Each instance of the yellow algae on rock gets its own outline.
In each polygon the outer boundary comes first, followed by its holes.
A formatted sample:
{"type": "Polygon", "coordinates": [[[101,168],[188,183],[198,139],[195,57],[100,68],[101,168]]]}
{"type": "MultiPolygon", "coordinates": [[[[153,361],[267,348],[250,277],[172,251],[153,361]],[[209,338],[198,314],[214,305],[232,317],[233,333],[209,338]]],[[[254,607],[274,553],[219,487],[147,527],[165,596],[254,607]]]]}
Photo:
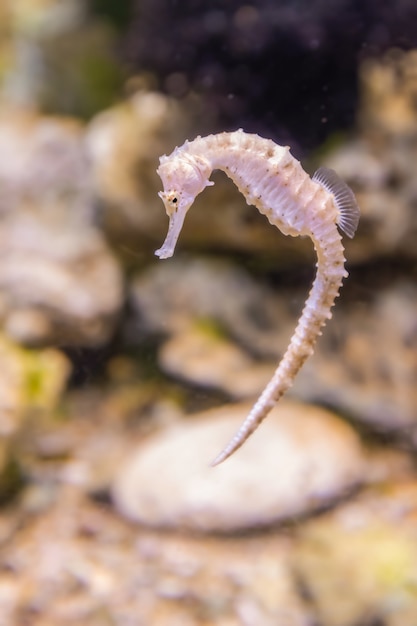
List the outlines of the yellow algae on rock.
{"type": "Polygon", "coordinates": [[[55,408],[67,381],[70,371],[70,364],[64,355],[56,349],[30,350],[18,346],[2,335],[0,335],[0,367],[2,374],[0,381],[0,435],[7,436],[17,431],[22,423],[24,415],[32,410],[41,411],[49,411],[55,408]]]}

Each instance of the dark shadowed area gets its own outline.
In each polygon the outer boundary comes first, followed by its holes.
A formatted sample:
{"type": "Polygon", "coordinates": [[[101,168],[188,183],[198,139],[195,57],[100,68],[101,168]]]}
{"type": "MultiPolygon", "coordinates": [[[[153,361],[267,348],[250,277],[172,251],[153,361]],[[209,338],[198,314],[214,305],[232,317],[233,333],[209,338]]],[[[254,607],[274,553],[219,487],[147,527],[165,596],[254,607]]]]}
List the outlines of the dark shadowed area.
{"type": "Polygon", "coordinates": [[[202,97],[214,130],[242,128],[270,136],[280,143],[296,146],[300,155],[317,146],[337,132],[348,131],[352,128],[358,103],[358,67],[364,58],[377,56],[396,46],[409,49],[416,45],[417,6],[413,0],[385,4],[375,0],[342,0],[335,2],[320,0],[259,0],[245,4],[238,0],[206,2],[202,0],[171,1],[167,0],[141,0],[134,5],[133,20],[127,32],[126,56],[136,68],[149,70],[158,80],[158,86],[167,94],[183,100],[195,92],[202,97]]]}

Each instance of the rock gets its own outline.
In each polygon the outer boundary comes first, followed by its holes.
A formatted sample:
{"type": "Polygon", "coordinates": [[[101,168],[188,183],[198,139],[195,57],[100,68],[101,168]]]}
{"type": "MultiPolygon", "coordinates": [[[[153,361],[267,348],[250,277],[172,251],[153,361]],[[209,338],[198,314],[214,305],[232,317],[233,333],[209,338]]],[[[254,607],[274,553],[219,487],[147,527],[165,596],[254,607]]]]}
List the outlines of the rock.
{"type": "Polygon", "coordinates": [[[21,482],[20,471],[20,458],[16,452],[25,435],[24,430],[28,423],[28,418],[36,417],[36,421],[41,421],[55,409],[60,399],[70,373],[70,366],[65,356],[55,349],[36,350],[28,350],[16,345],[4,336],[0,334],[0,369],[2,373],[0,379],[0,502],[10,495],[19,487],[21,482]]]}
{"type": "MultiPolygon", "coordinates": [[[[244,271],[224,262],[180,257],[162,265],[152,266],[133,281],[133,298],[136,320],[130,342],[138,341],[140,333],[163,336],[159,354],[159,362],[162,369],[177,378],[205,387],[217,388],[237,398],[256,396],[271,376],[292,335],[309,287],[278,287],[275,294],[268,285],[257,281],[244,271]]],[[[412,280],[382,265],[377,269],[364,269],[351,275],[315,348],[315,353],[300,370],[289,393],[307,402],[327,405],[383,432],[396,432],[408,445],[417,446],[417,395],[415,382],[417,369],[415,312],[417,308],[417,290],[412,280]]]]}
{"type": "Polygon", "coordinates": [[[261,392],[273,370],[273,364],[259,363],[251,358],[245,351],[206,325],[201,324],[174,335],[172,339],[165,342],[162,347],[159,354],[159,362],[163,371],[189,383],[203,387],[221,389],[233,397],[241,399],[253,397],[261,392]]]}
{"type": "MultiPolygon", "coordinates": [[[[318,343],[316,353],[305,365],[298,375],[295,387],[298,396],[317,402],[325,402],[383,432],[395,432],[402,437],[407,444],[415,447],[417,443],[417,391],[416,387],[417,357],[416,347],[417,330],[415,313],[417,309],[417,289],[414,283],[408,280],[394,278],[386,287],[375,290],[372,295],[368,294],[366,306],[357,299],[346,302],[344,308],[336,306],[334,316],[318,343]]],[[[362,293],[361,287],[357,284],[358,294],[362,293]]]]}
{"type": "Polygon", "coordinates": [[[366,465],[358,438],[349,426],[327,411],[307,405],[289,403],[284,400],[239,452],[218,468],[212,468],[208,465],[218,450],[235,432],[250,408],[245,404],[225,406],[199,415],[159,434],[140,446],[125,462],[114,482],[113,493],[116,506],[121,513],[134,521],[157,527],[186,528],[190,530],[228,532],[257,528],[309,513],[341,497],[366,479],[366,465]]]}
{"type": "Polygon", "coordinates": [[[12,214],[15,209],[15,205],[19,203],[28,209],[37,201],[42,200],[46,203],[45,211],[62,208],[63,202],[74,221],[87,217],[92,218],[93,208],[91,202],[91,193],[89,189],[89,170],[83,135],[84,130],[80,122],[72,118],[61,118],[50,116],[43,116],[33,111],[22,109],[15,109],[4,106],[0,110],[0,150],[9,157],[0,161],[0,182],[2,190],[0,201],[0,211],[3,216],[12,214]]]}
{"type": "Polygon", "coordinates": [[[9,156],[0,163],[0,183],[2,191],[0,203],[0,319],[9,335],[19,341],[28,344],[55,342],[61,344],[96,346],[107,340],[114,327],[114,322],[122,304],[123,294],[122,276],[116,261],[94,223],[93,202],[90,186],[88,163],[84,144],[82,127],[76,122],[20,112],[3,112],[0,116],[0,152],[9,156]]]}
{"type": "MultiPolygon", "coordinates": [[[[390,144],[404,141],[404,147],[411,141],[415,143],[417,136],[416,126],[417,116],[414,104],[417,87],[417,82],[415,72],[415,64],[417,60],[417,51],[396,48],[390,50],[380,58],[369,58],[362,63],[359,74],[362,92],[362,102],[359,119],[364,134],[372,141],[378,141],[384,143],[386,148],[390,144]]],[[[407,166],[412,169],[412,163],[407,166]]]]}
{"type": "MultiPolygon", "coordinates": [[[[284,349],[292,331],[291,325],[295,323],[294,308],[301,308],[304,301],[292,291],[290,296],[285,288],[276,295],[265,285],[251,277],[245,270],[224,261],[194,257],[178,257],[167,262],[154,265],[137,276],[132,283],[132,301],[137,321],[134,327],[137,342],[138,333],[176,334],[198,324],[218,329],[219,333],[233,338],[256,355],[276,357],[284,349]]],[[[135,342],[135,335],[128,339],[135,342]]]]}
{"type": "Polygon", "coordinates": [[[56,405],[59,400],[70,373],[70,366],[65,356],[55,349],[33,350],[28,350],[16,345],[4,336],[0,334],[0,367],[2,374],[0,381],[0,435],[9,437],[18,431],[25,413],[32,411],[50,412],[56,405]]]}
{"type": "Polygon", "coordinates": [[[173,149],[176,142],[182,142],[189,128],[186,114],[175,101],[157,93],[139,91],[120,105],[103,112],[94,118],[87,129],[86,140],[93,169],[93,179],[95,191],[103,206],[103,222],[111,238],[122,243],[124,249],[134,250],[134,254],[129,254],[127,260],[131,264],[134,255],[149,254],[156,243],[162,237],[165,228],[166,216],[161,202],[157,195],[160,183],[156,173],[160,155],[173,149]]]}
{"type": "Polygon", "coordinates": [[[415,104],[417,89],[415,70],[417,51],[411,50],[406,52],[397,49],[389,52],[382,59],[368,59],[362,65],[360,73],[361,97],[362,105],[358,113],[359,137],[328,154],[325,164],[335,169],[339,174],[355,190],[361,211],[361,217],[357,234],[347,247],[347,256],[350,261],[359,262],[369,261],[384,256],[395,256],[416,258],[417,216],[415,209],[417,198],[417,186],[415,180],[415,164],[417,149],[417,118],[415,104]]]}
{"type": "Polygon", "coordinates": [[[354,500],[320,518],[311,521],[300,527],[293,565],[317,612],[317,621],[324,626],[344,626],[348,624],[382,623],[387,626],[414,626],[417,612],[417,602],[414,586],[416,577],[417,539],[415,520],[417,509],[417,485],[413,478],[407,482],[387,484],[369,489],[354,500]]]}

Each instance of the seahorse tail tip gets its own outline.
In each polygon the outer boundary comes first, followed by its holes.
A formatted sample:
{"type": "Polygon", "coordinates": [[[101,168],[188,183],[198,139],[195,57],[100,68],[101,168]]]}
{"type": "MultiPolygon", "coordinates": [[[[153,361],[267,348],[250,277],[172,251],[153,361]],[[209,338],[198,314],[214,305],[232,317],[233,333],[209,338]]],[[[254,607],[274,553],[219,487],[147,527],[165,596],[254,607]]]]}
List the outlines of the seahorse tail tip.
{"type": "Polygon", "coordinates": [[[223,458],[221,454],[219,454],[209,463],[209,467],[213,468],[221,464],[225,459],[226,458],[223,458]]]}
{"type": "Polygon", "coordinates": [[[218,454],[210,463],[210,467],[215,467],[219,465],[225,461],[232,453],[233,452],[228,453],[224,450],[218,454]]]}
{"type": "Polygon", "coordinates": [[[211,468],[221,464],[228,458],[233,455],[238,448],[240,448],[246,439],[246,437],[242,440],[239,436],[239,439],[236,435],[232,439],[214,459],[210,464],[211,468]]]}

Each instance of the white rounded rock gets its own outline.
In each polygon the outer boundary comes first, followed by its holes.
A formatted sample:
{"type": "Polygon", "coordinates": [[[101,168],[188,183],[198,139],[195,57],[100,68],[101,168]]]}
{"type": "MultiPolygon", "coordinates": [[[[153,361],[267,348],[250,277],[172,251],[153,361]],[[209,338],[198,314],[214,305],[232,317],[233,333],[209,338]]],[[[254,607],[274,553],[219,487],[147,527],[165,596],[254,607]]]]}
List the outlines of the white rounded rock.
{"type": "Polygon", "coordinates": [[[365,478],[366,466],[360,442],[352,428],[327,410],[283,400],[251,438],[234,456],[215,468],[210,467],[210,461],[235,432],[251,406],[246,404],[229,405],[205,412],[156,435],[138,447],[122,466],[113,483],[113,499],[118,510],[129,519],[154,527],[179,528],[211,532],[228,532],[264,526],[308,513],[342,496],[365,478]]]}

